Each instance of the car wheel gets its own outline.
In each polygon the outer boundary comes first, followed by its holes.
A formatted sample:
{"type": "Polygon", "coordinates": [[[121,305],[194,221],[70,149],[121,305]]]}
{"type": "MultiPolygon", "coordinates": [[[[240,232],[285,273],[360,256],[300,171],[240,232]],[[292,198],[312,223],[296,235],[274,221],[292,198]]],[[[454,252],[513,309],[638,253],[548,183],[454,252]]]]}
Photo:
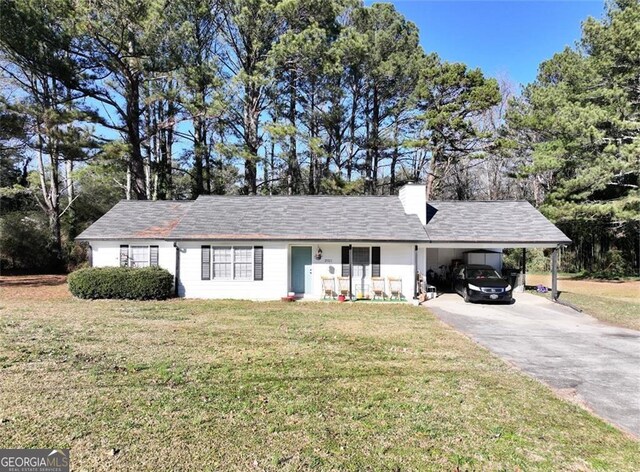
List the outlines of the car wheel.
{"type": "Polygon", "coordinates": [[[463,289],[463,296],[465,303],[470,303],[470,298],[468,293],[468,289],[464,288],[466,289],[463,289]]]}

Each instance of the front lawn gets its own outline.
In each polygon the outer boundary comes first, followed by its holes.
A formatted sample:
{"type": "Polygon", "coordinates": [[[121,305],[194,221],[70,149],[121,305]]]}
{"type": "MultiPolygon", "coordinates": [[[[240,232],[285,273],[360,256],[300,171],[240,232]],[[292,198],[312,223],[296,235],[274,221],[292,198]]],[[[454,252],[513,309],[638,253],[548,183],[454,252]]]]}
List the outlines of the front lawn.
{"type": "Polygon", "coordinates": [[[397,304],[267,303],[174,300],[166,302],[74,301],[55,283],[29,287],[4,278],[0,316],[0,448],[33,447],[71,448],[72,469],[99,470],[265,470],[331,469],[336,470],[639,470],[640,456],[639,443],[577,406],[559,399],[548,388],[522,374],[436,320],[426,309],[397,304]]]}

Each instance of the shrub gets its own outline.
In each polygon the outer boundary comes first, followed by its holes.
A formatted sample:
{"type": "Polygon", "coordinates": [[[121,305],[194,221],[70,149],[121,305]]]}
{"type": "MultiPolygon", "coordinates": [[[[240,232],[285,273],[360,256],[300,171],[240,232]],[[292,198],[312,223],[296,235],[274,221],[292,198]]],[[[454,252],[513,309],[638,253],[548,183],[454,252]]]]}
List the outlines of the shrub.
{"type": "Polygon", "coordinates": [[[173,277],[167,270],[155,267],[145,268],[105,267],[101,268],[87,268],[78,270],[70,274],[68,278],[69,289],[74,296],[86,299],[127,299],[144,300],[169,298],[172,294],[173,277]]]}

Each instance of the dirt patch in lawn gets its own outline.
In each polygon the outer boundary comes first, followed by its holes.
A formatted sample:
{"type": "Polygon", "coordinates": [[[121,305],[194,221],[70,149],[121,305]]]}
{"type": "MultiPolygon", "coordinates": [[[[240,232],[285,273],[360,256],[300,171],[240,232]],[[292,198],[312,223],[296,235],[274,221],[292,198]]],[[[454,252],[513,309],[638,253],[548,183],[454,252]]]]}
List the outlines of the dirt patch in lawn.
{"type": "Polygon", "coordinates": [[[28,276],[0,276],[0,300],[58,300],[72,298],[68,290],[66,281],[67,275],[30,275],[28,276]]]}

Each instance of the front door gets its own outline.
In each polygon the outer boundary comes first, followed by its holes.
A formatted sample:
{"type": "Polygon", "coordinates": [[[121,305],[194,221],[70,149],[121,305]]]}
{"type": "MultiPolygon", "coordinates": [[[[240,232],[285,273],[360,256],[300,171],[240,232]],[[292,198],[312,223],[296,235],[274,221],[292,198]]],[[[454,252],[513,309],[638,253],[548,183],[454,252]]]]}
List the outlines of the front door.
{"type": "Polygon", "coordinates": [[[312,247],[303,246],[295,246],[291,248],[291,290],[297,294],[311,293],[312,289],[312,247]]]}
{"type": "Polygon", "coordinates": [[[370,288],[367,283],[370,269],[370,247],[353,247],[353,287],[356,298],[363,298],[367,296],[370,288]]]}

